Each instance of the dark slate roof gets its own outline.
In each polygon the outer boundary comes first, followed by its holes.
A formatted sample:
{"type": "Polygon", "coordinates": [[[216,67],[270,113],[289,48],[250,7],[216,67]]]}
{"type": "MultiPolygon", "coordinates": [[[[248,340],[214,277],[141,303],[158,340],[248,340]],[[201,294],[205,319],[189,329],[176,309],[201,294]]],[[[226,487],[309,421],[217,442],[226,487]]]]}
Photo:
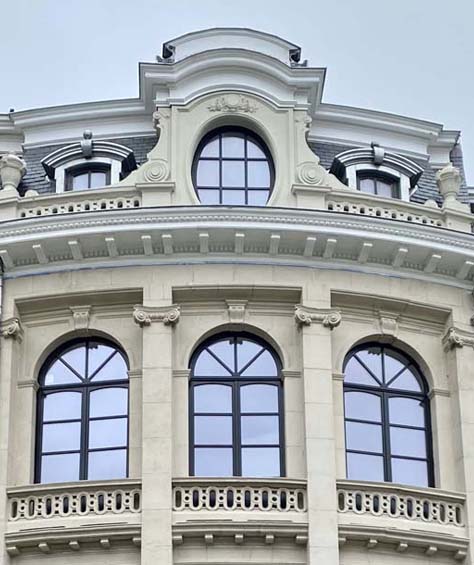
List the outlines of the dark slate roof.
{"type": "MultiPolygon", "coordinates": [[[[69,144],[56,144],[45,146],[28,148],[24,150],[23,157],[26,163],[27,171],[19,187],[20,194],[24,194],[28,189],[33,189],[41,193],[55,192],[54,182],[48,178],[40,161],[49,154],[63,146],[67,146],[69,144]]],[[[133,151],[138,166],[146,160],[147,155],[156,144],[157,140],[156,136],[142,136],[138,137],[107,139],[108,141],[122,145],[127,147],[133,151]]]]}
{"type": "MultiPolygon", "coordinates": [[[[418,187],[411,197],[412,202],[423,203],[429,199],[433,199],[440,203],[441,199],[436,182],[436,170],[432,168],[427,160],[412,160],[420,165],[424,171],[418,183],[418,187]]],[[[329,170],[335,157],[341,152],[357,148],[356,146],[350,145],[335,144],[322,142],[310,143],[311,150],[319,156],[321,165],[329,170]]],[[[451,160],[454,166],[459,167],[462,178],[462,182],[460,194],[460,199],[466,202],[468,201],[468,195],[464,171],[462,150],[460,145],[456,145],[451,153],[451,160]]]]}

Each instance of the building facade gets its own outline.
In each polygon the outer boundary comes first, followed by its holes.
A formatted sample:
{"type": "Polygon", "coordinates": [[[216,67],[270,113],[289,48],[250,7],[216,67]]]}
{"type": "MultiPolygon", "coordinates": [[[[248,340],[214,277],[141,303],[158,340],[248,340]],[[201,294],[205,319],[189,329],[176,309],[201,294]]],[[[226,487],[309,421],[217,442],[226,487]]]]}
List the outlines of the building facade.
{"type": "Polygon", "coordinates": [[[473,563],[474,499],[474,333],[472,217],[457,131],[445,130],[442,125],[396,115],[322,103],[325,70],[309,66],[297,45],[263,32],[227,28],[192,33],[167,42],[155,63],[139,64],[139,98],[20,111],[0,116],[0,257],[2,261],[0,375],[0,564],[67,564],[156,565],[212,563],[388,565],[473,563]]]}

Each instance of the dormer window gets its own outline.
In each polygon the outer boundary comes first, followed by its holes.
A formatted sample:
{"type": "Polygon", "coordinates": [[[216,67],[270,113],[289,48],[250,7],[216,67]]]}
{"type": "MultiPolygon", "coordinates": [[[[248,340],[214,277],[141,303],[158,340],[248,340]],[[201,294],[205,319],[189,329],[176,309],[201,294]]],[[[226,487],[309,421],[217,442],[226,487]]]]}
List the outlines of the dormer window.
{"type": "Polygon", "coordinates": [[[396,178],[386,174],[382,174],[376,171],[360,171],[357,175],[357,188],[362,192],[388,198],[400,198],[400,193],[399,180],[396,178]]]}
{"type": "Polygon", "coordinates": [[[77,166],[66,171],[66,181],[65,186],[66,190],[86,190],[104,187],[110,184],[110,166],[98,164],[95,165],[92,164],[88,165],[77,166]]]}

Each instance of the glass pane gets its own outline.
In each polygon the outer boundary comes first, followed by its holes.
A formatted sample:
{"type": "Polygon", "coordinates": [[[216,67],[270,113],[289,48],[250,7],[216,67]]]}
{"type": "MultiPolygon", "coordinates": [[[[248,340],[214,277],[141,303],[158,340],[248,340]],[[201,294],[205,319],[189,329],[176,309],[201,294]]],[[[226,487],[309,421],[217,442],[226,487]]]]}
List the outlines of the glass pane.
{"type": "Polygon", "coordinates": [[[247,154],[248,158],[253,158],[266,159],[266,155],[265,154],[256,143],[255,143],[247,138],[247,154]]]}
{"type": "Polygon", "coordinates": [[[280,464],[280,452],[279,448],[242,448],[242,475],[245,477],[277,477],[281,475],[280,464]]]}
{"type": "Polygon", "coordinates": [[[200,156],[203,157],[219,157],[219,137],[215,137],[207,142],[204,148],[203,148],[200,156]]]}
{"type": "Polygon", "coordinates": [[[348,383],[358,384],[372,386],[380,386],[378,382],[373,378],[355,357],[352,357],[346,365],[345,370],[345,382],[348,383]]]}
{"type": "Polygon", "coordinates": [[[244,158],[245,155],[244,150],[244,137],[236,134],[222,134],[222,157],[240,158],[244,158]]]}
{"type": "Polygon", "coordinates": [[[408,360],[402,355],[395,351],[385,349],[384,354],[385,381],[385,382],[389,382],[392,378],[403,370],[408,364],[408,360]]]}
{"type": "Polygon", "coordinates": [[[379,381],[382,382],[382,355],[380,347],[367,348],[369,349],[359,351],[356,356],[379,381]]]}
{"type": "Polygon", "coordinates": [[[389,398],[389,419],[391,424],[401,424],[413,426],[424,427],[425,425],[425,413],[423,404],[420,400],[414,399],[395,397],[389,398]]]}
{"type": "Polygon", "coordinates": [[[245,163],[242,161],[222,161],[222,187],[245,187],[245,163]]]}
{"type": "Polygon", "coordinates": [[[128,380],[128,368],[126,363],[124,359],[121,354],[117,352],[99,371],[92,376],[94,382],[102,381],[123,380],[128,380]]]}
{"type": "Polygon", "coordinates": [[[99,171],[94,171],[96,172],[91,172],[90,179],[90,188],[95,188],[102,187],[106,186],[107,182],[107,176],[105,172],[99,171]]]}
{"type": "Polygon", "coordinates": [[[85,173],[76,175],[72,177],[72,186],[73,190],[81,190],[88,189],[89,187],[89,181],[88,174],[87,172],[85,173]]]}
{"type": "Polygon", "coordinates": [[[80,439],[81,425],[79,421],[74,423],[48,424],[43,424],[42,447],[42,452],[69,451],[79,450],[80,446],[80,439]]]}
{"type": "Polygon", "coordinates": [[[349,418],[374,421],[379,422],[381,421],[381,400],[379,396],[360,392],[345,392],[344,396],[345,402],[345,417],[349,418]]]}
{"type": "Polygon", "coordinates": [[[392,481],[398,483],[411,485],[415,486],[426,487],[428,486],[428,469],[426,461],[418,461],[394,458],[392,458],[392,481]]]}
{"type": "Polygon", "coordinates": [[[233,340],[227,339],[226,340],[222,340],[212,344],[208,348],[214,355],[218,357],[220,361],[224,363],[231,373],[234,369],[235,348],[233,340]]]}
{"type": "Polygon", "coordinates": [[[207,445],[232,445],[232,416],[194,416],[194,440],[196,444],[207,445]]]}
{"type": "Polygon", "coordinates": [[[376,191],[377,189],[377,194],[380,196],[391,198],[393,195],[392,188],[393,190],[393,183],[389,183],[379,180],[376,181],[377,186],[376,191]]]}
{"type": "Polygon", "coordinates": [[[346,421],[346,443],[347,449],[352,450],[382,453],[382,433],[381,426],[376,424],[369,424],[352,422],[346,421]]]}
{"type": "Polygon", "coordinates": [[[80,458],[79,454],[63,454],[59,455],[53,455],[43,456],[41,459],[41,476],[40,480],[43,483],[78,481],[79,479],[79,464],[80,458]]]}
{"type": "Polygon", "coordinates": [[[380,481],[384,481],[383,457],[377,456],[354,453],[347,453],[347,478],[357,480],[380,481]]]}
{"type": "Polygon", "coordinates": [[[112,347],[108,345],[97,343],[90,343],[88,352],[89,356],[88,363],[88,375],[91,376],[103,365],[105,361],[109,358],[116,352],[116,348],[112,347]]]}
{"type": "Polygon", "coordinates": [[[417,430],[394,427],[390,427],[390,434],[391,454],[416,457],[422,458],[426,457],[426,439],[424,430],[417,430]]]}
{"type": "Polygon", "coordinates": [[[200,186],[211,186],[209,187],[219,186],[219,161],[211,161],[199,160],[197,168],[197,185],[200,186]]]}
{"type": "Polygon", "coordinates": [[[251,161],[247,163],[248,169],[248,177],[247,186],[256,187],[270,187],[270,172],[269,167],[267,162],[263,161],[251,161]]]}
{"type": "Polygon", "coordinates": [[[221,413],[232,413],[232,390],[230,386],[220,385],[201,385],[194,387],[194,411],[197,413],[201,412],[206,413],[220,412],[221,413]]]}
{"type": "Polygon", "coordinates": [[[124,448],[123,450],[114,450],[108,451],[90,452],[88,456],[88,480],[101,480],[121,478],[125,478],[127,475],[127,452],[124,448]]]}
{"type": "Polygon", "coordinates": [[[273,445],[279,443],[279,416],[242,416],[241,421],[241,425],[242,445],[273,445]]]}
{"type": "Polygon", "coordinates": [[[70,383],[79,384],[81,381],[74,373],[65,366],[60,360],[54,362],[47,372],[45,376],[44,383],[46,385],[53,385],[66,384],[70,383]]]}
{"type": "Polygon", "coordinates": [[[237,368],[239,372],[255,357],[263,350],[262,346],[252,341],[246,339],[242,339],[237,342],[237,368]]]}
{"type": "Polygon", "coordinates": [[[364,179],[360,179],[359,184],[359,189],[363,192],[368,193],[375,194],[375,183],[373,179],[369,179],[368,178],[364,179]]]}
{"type": "Polygon", "coordinates": [[[128,390],[124,388],[104,388],[106,389],[95,390],[90,393],[90,417],[118,416],[120,415],[128,415],[128,390]]]}
{"type": "Polygon", "coordinates": [[[81,417],[81,406],[82,394],[78,392],[61,392],[59,393],[49,394],[44,398],[43,409],[43,420],[46,421],[80,419],[81,417]]]}
{"type": "Polygon", "coordinates": [[[89,448],[98,448],[122,446],[127,446],[127,437],[128,425],[127,418],[118,418],[120,419],[90,421],[89,426],[89,448]]]}
{"type": "Polygon", "coordinates": [[[255,359],[241,374],[242,377],[259,377],[263,376],[268,377],[278,377],[278,371],[277,366],[273,357],[269,351],[265,351],[255,359]]]}
{"type": "Polygon", "coordinates": [[[237,190],[222,190],[222,204],[231,205],[246,205],[245,196],[245,190],[237,190]]]}
{"type": "Polygon", "coordinates": [[[85,376],[86,356],[86,347],[82,345],[69,350],[61,355],[61,359],[63,360],[73,369],[81,376],[85,376]]]}
{"type": "Polygon", "coordinates": [[[208,351],[204,350],[199,355],[195,363],[194,368],[194,375],[201,377],[220,377],[218,376],[228,377],[231,375],[230,371],[225,368],[222,364],[211,355],[208,351]]]}
{"type": "Polygon", "coordinates": [[[198,192],[198,198],[202,204],[212,205],[219,204],[220,202],[219,190],[213,190],[200,189],[198,192]]]}
{"type": "Polygon", "coordinates": [[[194,476],[211,477],[218,477],[233,476],[232,448],[195,448],[194,453],[195,458],[194,465],[194,476]]]}
{"type": "Polygon", "coordinates": [[[421,392],[421,388],[420,384],[418,380],[412,372],[408,369],[405,369],[389,386],[390,388],[417,392],[421,392]]]}
{"type": "Polygon", "coordinates": [[[241,410],[242,413],[263,412],[279,412],[278,399],[278,387],[273,385],[255,384],[257,385],[248,385],[242,386],[240,390],[241,410]]]}
{"type": "Polygon", "coordinates": [[[249,190],[247,194],[248,201],[248,205],[259,206],[263,206],[267,203],[269,196],[269,190],[249,190]]]}

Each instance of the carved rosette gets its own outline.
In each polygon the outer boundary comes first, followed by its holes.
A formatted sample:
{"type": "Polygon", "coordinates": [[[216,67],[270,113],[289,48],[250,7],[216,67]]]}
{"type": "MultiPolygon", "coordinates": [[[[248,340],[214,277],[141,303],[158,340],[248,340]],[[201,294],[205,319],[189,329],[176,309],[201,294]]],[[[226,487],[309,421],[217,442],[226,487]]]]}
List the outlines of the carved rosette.
{"type": "Polygon", "coordinates": [[[322,184],[324,180],[326,173],[325,169],[320,165],[314,162],[308,162],[310,161],[299,164],[297,170],[298,180],[303,184],[314,185],[314,186],[322,184]]]}
{"type": "Polygon", "coordinates": [[[211,112],[247,113],[253,113],[257,111],[258,107],[256,103],[242,95],[234,94],[230,94],[217,97],[207,108],[211,112]]]}
{"type": "Polygon", "coordinates": [[[173,326],[179,321],[180,315],[180,306],[175,305],[164,307],[148,307],[139,305],[135,305],[133,313],[133,320],[141,327],[148,326],[155,322],[160,322],[164,324],[173,326]]]}
{"type": "Polygon", "coordinates": [[[4,321],[0,327],[1,336],[6,339],[10,338],[21,342],[23,335],[23,329],[19,317],[14,317],[4,321]]]}
{"type": "Polygon", "coordinates": [[[308,308],[301,305],[295,305],[295,320],[298,326],[308,326],[314,323],[319,323],[331,330],[340,325],[342,319],[341,312],[334,310],[321,310],[308,308]]]}
{"type": "Polygon", "coordinates": [[[450,327],[442,339],[442,343],[445,351],[451,350],[455,348],[460,348],[465,346],[469,346],[474,348],[474,336],[470,335],[464,335],[459,332],[456,328],[450,327]]]}
{"type": "Polygon", "coordinates": [[[168,179],[169,174],[169,170],[168,163],[164,160],[160,159],[156,159],[151,161],[144,167],[143,174],[145,181],[150,182],[162,182],[168,179]]]}

